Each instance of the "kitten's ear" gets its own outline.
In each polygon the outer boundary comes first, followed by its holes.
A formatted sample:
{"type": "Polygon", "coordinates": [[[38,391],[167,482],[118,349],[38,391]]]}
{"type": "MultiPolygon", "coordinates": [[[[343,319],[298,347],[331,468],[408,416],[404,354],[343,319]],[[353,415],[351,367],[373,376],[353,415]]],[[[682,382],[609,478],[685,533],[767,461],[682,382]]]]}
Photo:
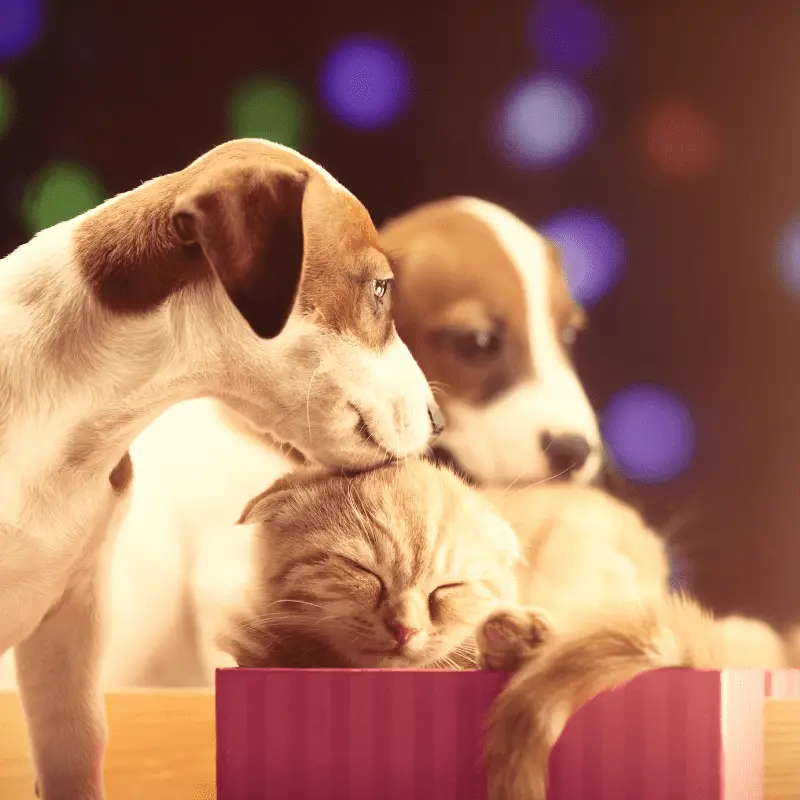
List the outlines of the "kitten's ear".
{"type": "Polygon", "coordinates": [[[278,479],[264,491],[249,501],[242,512],[237,524],[247,524],[264,521],[272,508],[284,498],[279,497],[287,493],[321,484],[327,479],[336,474],[326,468],[318,466],[302,466],[278,479]]]}

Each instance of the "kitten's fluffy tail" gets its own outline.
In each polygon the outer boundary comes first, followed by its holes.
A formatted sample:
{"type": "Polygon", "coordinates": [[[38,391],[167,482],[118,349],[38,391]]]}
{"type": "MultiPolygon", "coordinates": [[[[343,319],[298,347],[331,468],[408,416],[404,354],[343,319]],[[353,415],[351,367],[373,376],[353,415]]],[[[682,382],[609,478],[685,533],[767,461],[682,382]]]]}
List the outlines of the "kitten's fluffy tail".
{"type": "Polygon", "coordinates": [[[551,749],[572,713],[598,693],[619,686],[644,671],[672,667],[707,669],[786,666],[786,647],[773,630],[761,622],[733,617],[718,621],[686,597],[673,596],[643,607],[629,607],[595,616],[570,632],[549,631],[543,635],[541,623],[532,631],[530,614],[499,612],[487,621],[477,635],[485,665],[508,663],[509,652],[518,663],[518,670],[494,705],[487,733],[486,764],[489,781],[489,800],[545,800],[547,768],[551,749]]]}

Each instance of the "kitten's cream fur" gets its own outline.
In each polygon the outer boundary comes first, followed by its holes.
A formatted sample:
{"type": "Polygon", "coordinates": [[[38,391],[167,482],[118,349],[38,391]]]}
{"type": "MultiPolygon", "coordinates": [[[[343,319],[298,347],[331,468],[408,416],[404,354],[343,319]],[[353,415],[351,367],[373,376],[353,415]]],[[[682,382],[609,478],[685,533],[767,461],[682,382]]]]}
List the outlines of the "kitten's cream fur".
{"type": "Polygon", "coordinates": [[[541,614],[532,609],[499,611],[490,616],[477,632],[480,664],[485,667],[517,670],[494,706],[487,733],[486,759],[489,782],[489,800],[546,800],[546,773],[550,752],[571,714],[595,695],[624,683],[643,671],[669,667],[682,667],[702,669],[787,667],[786,647],[773,630],[759,621],[735,617],[716,620],[688,597],[664,595],[637,603],[608,604],[572,620],[567,630],[552,626],[545,613],[541,614]]]}
{"type": "Polygon", "coordinates": [[[283,478],[249,504],[232,536],[247,538],[251,567],[220,608],[218,645],[241,666],[393,668],[448,666],[474,661],[471,643],[477,625],[494,609],[517,600],[513,567],[519,555],[515,534],[489,503],[448,470],[423,461],[412,460],[348,476],[336,475],[317,468],[304,468],[283,478]],[[397,626],[417,632],[402,647],[391,630],[397,626]]]}
{"type": "Polygon", "coordinates": [[[561,629],[580,619],[584,611],[629,600],[638,602],[663,594],[667,586],[669,570],[667,554],[662,540],[648,528],[637,511],[599,489],[565,484],[550,483],[517,490],[483,490],[483,494],[493,502],[518,535],[522,557],[517,569],[520,603],[546,610],[550,621],[561,629]]]}

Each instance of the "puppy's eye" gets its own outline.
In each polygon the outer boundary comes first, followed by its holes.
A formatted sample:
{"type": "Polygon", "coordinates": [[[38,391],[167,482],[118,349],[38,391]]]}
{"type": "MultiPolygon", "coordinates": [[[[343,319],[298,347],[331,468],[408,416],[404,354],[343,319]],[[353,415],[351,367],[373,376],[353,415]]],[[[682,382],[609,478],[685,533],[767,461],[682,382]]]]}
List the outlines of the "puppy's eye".
{"type": "Polygon", "coordinates": [[[477,363],[490,360],[498,355],[502,348],[502,338],[498,332],[483,329],[468,331],[451,331],[446,334],[446,339],[454,353],[462,360],[473,363],[477,363]]]}
{"type": "Polygon", "coordinates": [[[388,294],[391,282],[391,279],[377,279],[372,282],[373,294],[375,298],[378,302],[382,302],[388,294]]]}

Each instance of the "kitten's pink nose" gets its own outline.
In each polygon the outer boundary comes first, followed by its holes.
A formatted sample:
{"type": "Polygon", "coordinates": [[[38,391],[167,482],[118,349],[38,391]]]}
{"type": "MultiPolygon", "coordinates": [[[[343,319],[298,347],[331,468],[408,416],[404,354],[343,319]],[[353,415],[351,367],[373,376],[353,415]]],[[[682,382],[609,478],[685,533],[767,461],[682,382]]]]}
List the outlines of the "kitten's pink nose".
{"type": "Polygon", "coordinates": [[[420,632],[418,629],[411,628],[395,622],[387,622],[387,626],[391,634],[392,634],[399,646],[404,646],[415,636],[420,632]]]}

